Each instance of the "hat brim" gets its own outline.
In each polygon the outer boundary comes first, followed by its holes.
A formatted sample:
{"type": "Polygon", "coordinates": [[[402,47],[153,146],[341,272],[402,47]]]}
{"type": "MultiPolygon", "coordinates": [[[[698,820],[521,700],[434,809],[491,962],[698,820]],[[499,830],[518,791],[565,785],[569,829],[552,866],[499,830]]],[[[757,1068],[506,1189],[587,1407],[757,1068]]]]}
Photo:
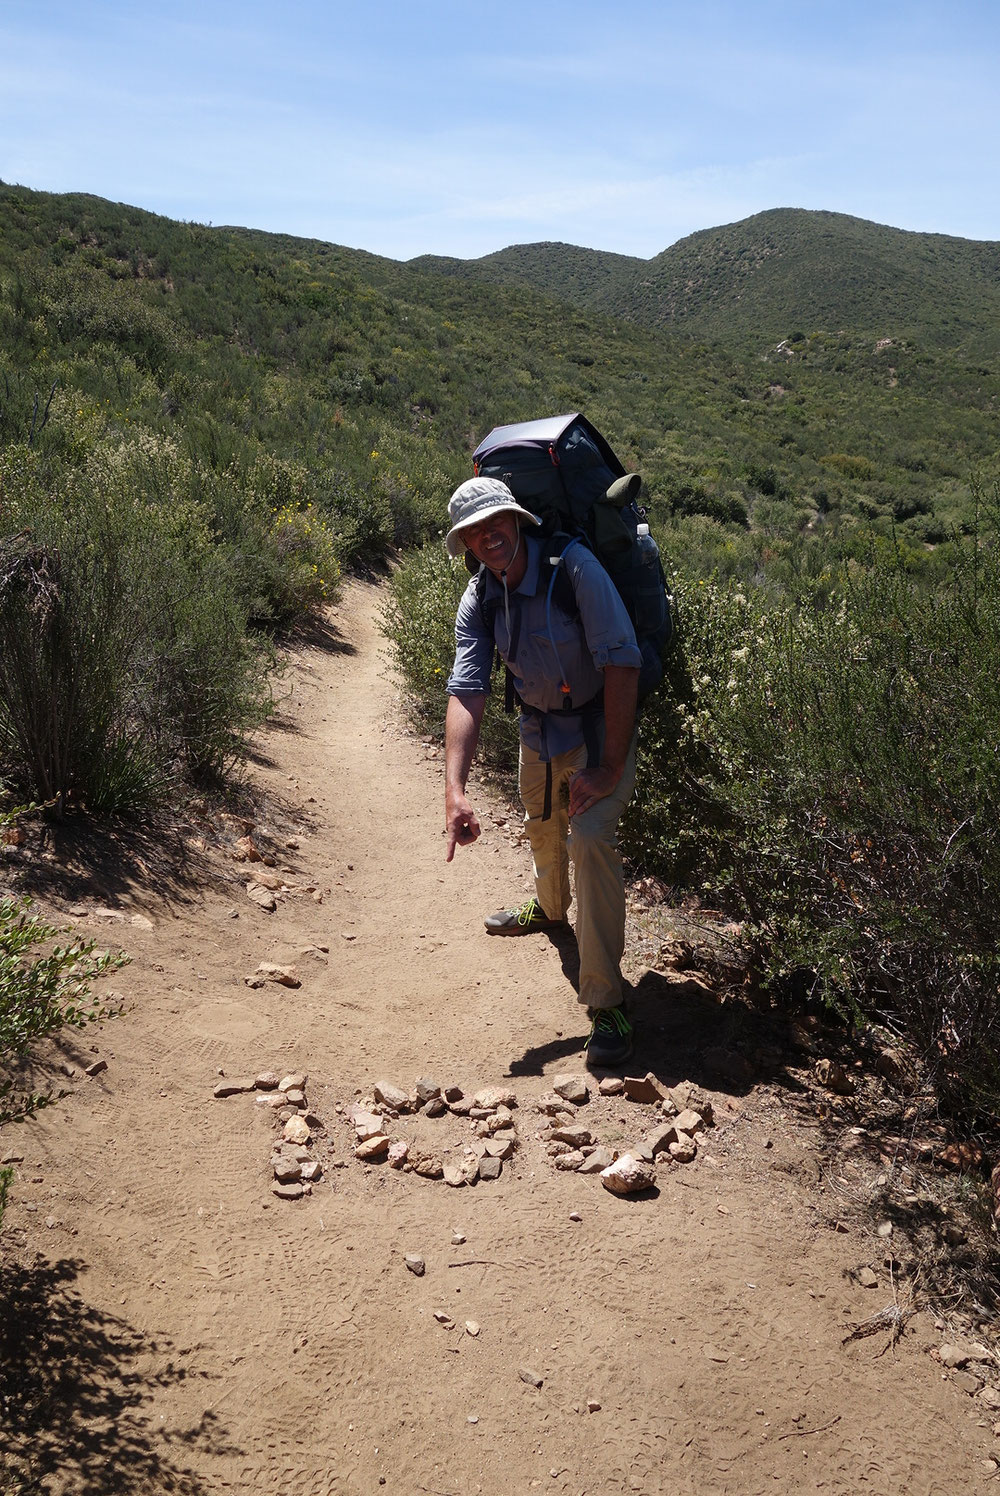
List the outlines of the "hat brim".
{"type": "Polygon", "coordinates": [[[464,525],[452,527],[445,538],[445,545],[451,558],[458,558],[468,548],[466,542],[461,538],[464,530],[479,524],[485,519],[498,512],[506,512],[514,514],[521,520],[537,526],[541,526],[541,519],[514,502],[498,500],[495,504],[485,506],[480,509],[464,525]]]}

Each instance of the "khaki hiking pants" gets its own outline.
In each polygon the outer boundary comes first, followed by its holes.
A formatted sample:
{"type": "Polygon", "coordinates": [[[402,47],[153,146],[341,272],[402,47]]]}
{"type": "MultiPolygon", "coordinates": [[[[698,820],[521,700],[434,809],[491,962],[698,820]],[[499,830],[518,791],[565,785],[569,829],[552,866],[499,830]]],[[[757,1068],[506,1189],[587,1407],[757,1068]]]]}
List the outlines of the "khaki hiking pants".
{"type": "Polygon", "coordinates": [[[525,811],[525,828],[532,850],[536,897],[547,917],[566,918],[570,903],[569,860],[573,863],[576,904],[576,932],[580,959],[579,1002],[589,1008],[609,1008],[622,1002],[620,963],[624,948],[625,903],[623,874],[617,839],[618,823],[634,789],[636,740],[633,736],[622,777],[614,792],[571,820],[568,815],[568,781],[587,764],[585,745],[552,758],[551,817],[542,820],[545,796],[546,765],[535,752],[521,743],[519,763],[519,788],[525,811]]]}

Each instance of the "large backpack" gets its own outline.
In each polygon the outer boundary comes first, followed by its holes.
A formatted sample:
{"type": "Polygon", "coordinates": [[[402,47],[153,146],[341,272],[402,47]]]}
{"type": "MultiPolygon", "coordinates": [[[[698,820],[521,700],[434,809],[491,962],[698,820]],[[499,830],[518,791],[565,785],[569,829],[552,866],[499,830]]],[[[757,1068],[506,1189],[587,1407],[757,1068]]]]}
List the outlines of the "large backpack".
{"type": "Polygon", "coordinates": [[[641,480],[638,474],[628,474],[610,446],[593,425],[578,412],[494,429],[478,446],[473,457],[475,474],[500,479],[509,487],[517,500],[542,520],[542,534],[553,539],[551,563],[573,539],[582,539],[596,555],[613,581],[630,615],[643,659],[639,682],[640,700],[659,684],[663,675],[663,656],[672,635],[671,600],[659,556],[651,535],[638,532],[646,513],[637,503],[641,480]]]}

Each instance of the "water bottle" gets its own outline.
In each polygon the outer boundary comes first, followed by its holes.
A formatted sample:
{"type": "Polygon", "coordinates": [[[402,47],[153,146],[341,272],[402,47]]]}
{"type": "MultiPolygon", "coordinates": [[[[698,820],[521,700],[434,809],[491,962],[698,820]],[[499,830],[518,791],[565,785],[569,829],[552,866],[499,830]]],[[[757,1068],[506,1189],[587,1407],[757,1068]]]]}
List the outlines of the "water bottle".
{"type": "Polygon", "coordinates": [[[636,526],[637,542],[640,562],[645,566],[655,567],[659,556],[658,547],[647,523],[641,522],[636,526]]]}

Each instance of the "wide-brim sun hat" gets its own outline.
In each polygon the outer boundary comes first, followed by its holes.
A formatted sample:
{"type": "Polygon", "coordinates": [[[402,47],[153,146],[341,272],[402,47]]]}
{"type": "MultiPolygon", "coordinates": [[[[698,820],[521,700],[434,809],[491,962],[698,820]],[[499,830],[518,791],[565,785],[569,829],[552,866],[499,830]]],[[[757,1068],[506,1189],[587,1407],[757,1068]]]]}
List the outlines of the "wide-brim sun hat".
{"type": "Polygon", "coordinates": [[[445,539],[446,549],[454,559],[468,549],[461,533],[466,527],[478,523],[497,512],[512,512],[521,520],[539,526],[542,521],[518,503],[511,491],[501,480],[488,477],[476,477],[463,482],[455,491],[448,503],[448,511],[452,526],[445,539]]]}

